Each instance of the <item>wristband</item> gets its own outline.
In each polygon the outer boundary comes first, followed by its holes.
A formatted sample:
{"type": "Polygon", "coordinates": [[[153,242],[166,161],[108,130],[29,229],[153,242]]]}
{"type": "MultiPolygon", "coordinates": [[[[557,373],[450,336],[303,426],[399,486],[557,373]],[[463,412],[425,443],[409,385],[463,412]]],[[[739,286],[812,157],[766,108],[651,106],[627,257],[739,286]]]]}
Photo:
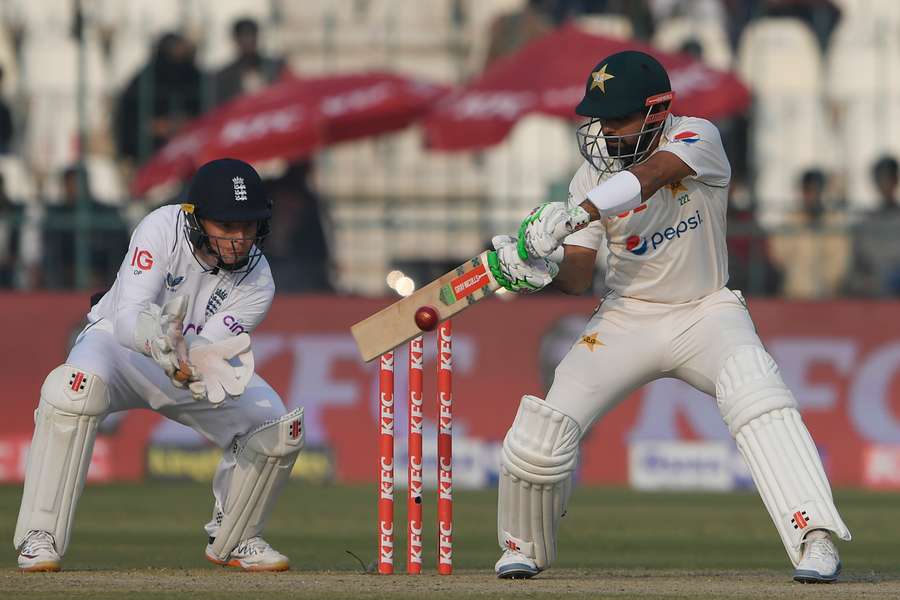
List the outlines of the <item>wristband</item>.
{"type": "Polygon", "coordinates": [[[640,181],[631,171],[625,170],[614,175],[588,192],[587,198],[598,210],[602,216],[606,217],[619,214],[633,209],[640,205],[642,201],[640,181]]]}

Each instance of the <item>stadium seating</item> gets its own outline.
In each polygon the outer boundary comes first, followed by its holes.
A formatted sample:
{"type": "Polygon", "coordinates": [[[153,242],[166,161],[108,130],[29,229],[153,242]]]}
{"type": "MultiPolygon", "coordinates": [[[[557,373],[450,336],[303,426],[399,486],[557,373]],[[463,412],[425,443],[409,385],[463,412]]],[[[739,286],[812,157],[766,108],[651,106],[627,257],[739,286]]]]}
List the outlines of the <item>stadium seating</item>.
{"type": "Polygon", "coordinates": [[[663,22],[656,31],[653,38],[654,44],[662,50],[673,52],[679,51],[685,43],[693,40],[699,42],[702,48],[702,58],[707,65],[719,69],[726,70],[731,68],[733,57],[727,33],[718,22],[709,20],[705,21],[698,21],[683,17],[676,17],[663,22]]]}
{"type": "Polygon", "coordinates": [[[843,20],[832,35],[826,59],[825,95],[834,107],[842,176],[846,177],[849,206],[858,209],[872,208],[876,201],[876,193],[871,176],[871,166],[883,154],[900,155],[900,140],[895,132],[900,131],[900,76],[900,44],[898,23],[881,15],[861,13],[843,20]]]}
{"type": "Polygon", "coordinates": [[[832,169],[834,165],[834,140],[826,119],[822,90],[822,60],[817,43],[811,30],[799,20],[788,18],[763,18],[750,23],[742,34],[738,50],[737,71],[751,88],[754,98],[750,154],[755,173],[755,191],[758,198],[759,217],[764,225],[777,225],[794,207],[795,192],[801,173],[808,168],[832,169]]]}

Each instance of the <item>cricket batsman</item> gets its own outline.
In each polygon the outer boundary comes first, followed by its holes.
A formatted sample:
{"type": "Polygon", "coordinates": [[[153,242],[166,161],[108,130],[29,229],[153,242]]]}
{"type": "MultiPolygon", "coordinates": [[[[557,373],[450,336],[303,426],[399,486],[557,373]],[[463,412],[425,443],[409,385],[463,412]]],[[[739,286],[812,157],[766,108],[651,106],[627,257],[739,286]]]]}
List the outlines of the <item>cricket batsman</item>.
{"type": "Polygon", "coordinates": [[[269,231],[271,206],[258,173],[248,164],[235,159],[220,159],[202,165],[190,184],[187,204],[158,207],[138,224],[114,284],[89,311],[88,322],[64,363],[51,371],[43,383],[35,419],[35,429],[27,461],[24,491],[14,536],[19,568],[24,571],[57,571],[69,543],[77,502],[84,486],[98,425],[108,413],[133,409],[150,409],[192,428],[225,450],[213,480],[214,507],[212,520],[205,526],[208,538],[205,555],[211,562],[251,571],[281,571],[289,568],[289,560],[260,537],[267,519],[303,445],[303,411],[299,408],[287,414],[279,395],[255,373],[249,334],[269,312],[275,290],[271,272],[260,247],[269,231]]]}
{"type": "Polygon", "coordinates": [[[839,515],[817,450],[775,362],[761,343],[741,292],[727,288],[726,211],[731,169],[716,127],[704,119],[671,115],[672,92],[667,72],[651,55],[627,50],[605,58],[593,69],[576,112],[588,119],[576,132],[584,161],[570,183],[568,202],[549,202],[534,209],[521,225],[518,237],[499,236],[494,239],[498,260],[492,269],[503,286],[518,292],[534,291],[550,283],[567,293],[580,294],[590,288],[597,249],[604,239],[609,251],[606,280],[609,289],[580,337],[559,364],[545,400],[525,394],[503,443],[498,498],[498,537],[502,555],[494,567],[499,578],[529,578],[548,568],[555,559],[558,524],[566,510],[581,439],[591,426],[635,389],[661,377],[675,377],[714,397],[721,414],[751,472],[756,485],[795,570],[793,579],[803,582],[835,582],[842,568],[832,536],[849,541],[851,534],[839,515]]]}

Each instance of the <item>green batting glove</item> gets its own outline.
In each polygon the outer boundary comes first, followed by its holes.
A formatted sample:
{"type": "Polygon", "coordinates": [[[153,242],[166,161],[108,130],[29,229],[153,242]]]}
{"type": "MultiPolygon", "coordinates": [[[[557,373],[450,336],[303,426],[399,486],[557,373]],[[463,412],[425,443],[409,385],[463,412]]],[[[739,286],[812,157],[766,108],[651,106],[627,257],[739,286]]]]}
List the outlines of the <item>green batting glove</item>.
{"type": "Polygon", "coordinates": [[[489,269],[498,283],[504,288],[510,291],[516,291],[513,287],[513,285],[505,275],[502,270],[500,264],[496,251],[489,251],[487,255],[489,269]]]}
{"type": "Polygon", "coordinates": [[[544,203],[532,210],[526,218],[522,222],[518,230],[517,238],[517,251],[520,258],[525,261],[531,258],[526,245],[526,232],[529,225],[539,218],[545,208],[550,203],[544,203]]]}

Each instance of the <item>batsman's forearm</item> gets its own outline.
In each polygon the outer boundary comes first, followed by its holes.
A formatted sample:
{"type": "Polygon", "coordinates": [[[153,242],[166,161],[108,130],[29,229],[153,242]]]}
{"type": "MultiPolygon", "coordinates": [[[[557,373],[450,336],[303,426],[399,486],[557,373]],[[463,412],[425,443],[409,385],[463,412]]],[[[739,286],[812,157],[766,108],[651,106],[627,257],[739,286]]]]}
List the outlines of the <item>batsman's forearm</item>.
{"type": "Polygon", "coordinates": [[[557,261],[559,265],[559,272],[554,279],[551,285],[564,293],[575,295],[579,295],[589,291],[592,287],[594,276],[596,257],[596,250],[585,248],[575,245],[563,245],[563,261],[557,261]]]}
{"type": "Polygon", "coordinates": [[[580,295],[585,293],[591,289],[593,281],[593,274],[586,276],[577,268],[570,263],[563,262],[560,266],[560,270],[556,277],[552,281],[551,286],[567,294],[576,295],[580,295]]]}
{"type": "Polygon", "coordinates": [[[590,220],[593,222],[601,219],[601,214],[595,205],[589,200],[584,200],[580,205],[590,216],[590,220]]]}

